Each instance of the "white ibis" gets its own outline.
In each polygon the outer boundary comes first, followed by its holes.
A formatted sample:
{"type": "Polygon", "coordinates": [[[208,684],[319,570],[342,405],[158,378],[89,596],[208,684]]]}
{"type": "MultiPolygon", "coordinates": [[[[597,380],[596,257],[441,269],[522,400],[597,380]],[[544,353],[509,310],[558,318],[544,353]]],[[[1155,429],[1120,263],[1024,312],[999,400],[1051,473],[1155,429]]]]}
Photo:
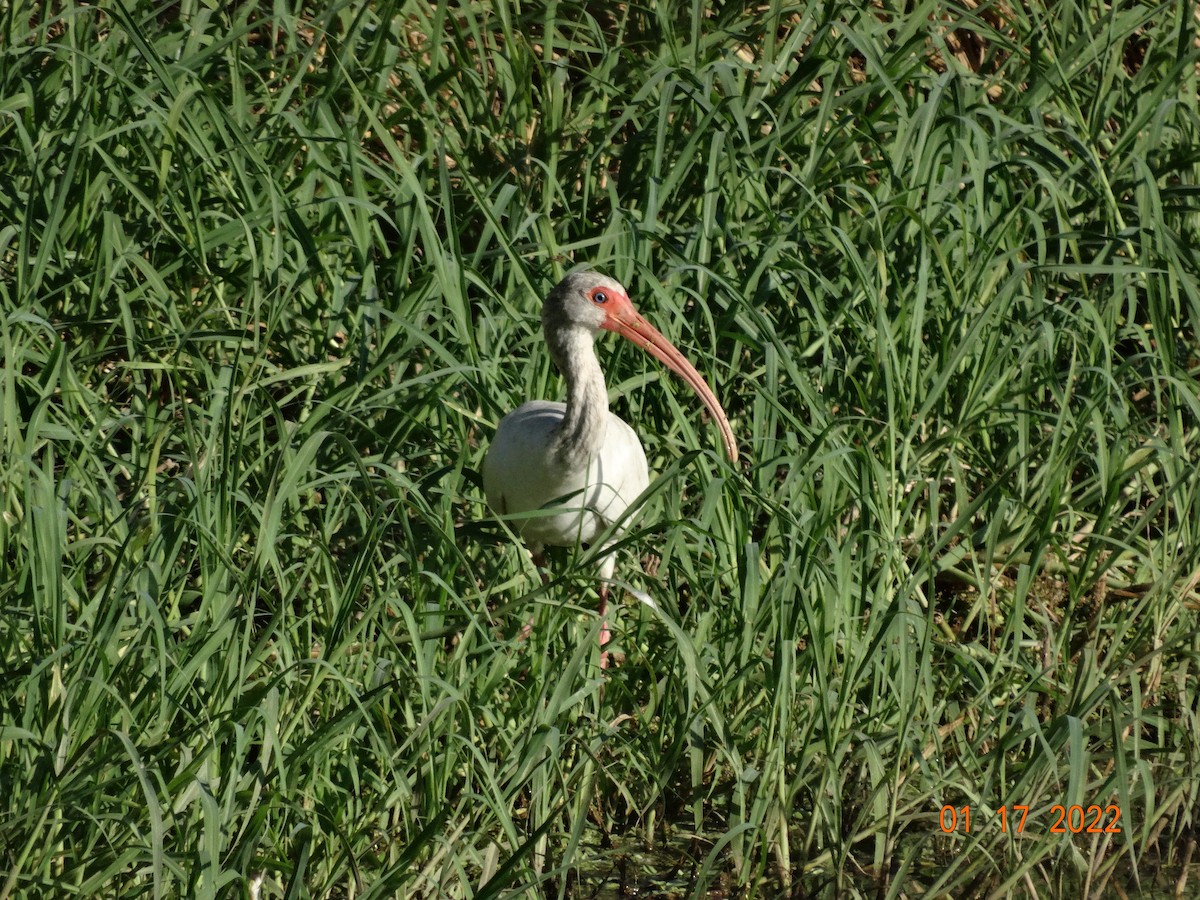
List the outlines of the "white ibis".
{"type": "MultiPolygon", "coordinates": [[[[571,546],[593,542],[622,519],[626,509],[649,484],[647,461],[641,444],[633,428],[609,410],[604,378],[593,345],[601,329],[618,332],[667,365],[695,391],[721,430],[727,457],[736,462],[738,449],[725,413],[709,386],[681,352],[635,310],[622,284],[591,270],[569,274],[548,295],[542,309],[543,332],[553,360],[567,382],[567,403],[534,400],[523,404],[503,418],[483,463],[483,482],[488,504],[499,517],[518,516],[511,521],[541,567],[545,545],[571,546]]],[[[599,597],[601,668],[606,665],[608,583],[616,566],[612,553],[601,555],[599,597]]]]}

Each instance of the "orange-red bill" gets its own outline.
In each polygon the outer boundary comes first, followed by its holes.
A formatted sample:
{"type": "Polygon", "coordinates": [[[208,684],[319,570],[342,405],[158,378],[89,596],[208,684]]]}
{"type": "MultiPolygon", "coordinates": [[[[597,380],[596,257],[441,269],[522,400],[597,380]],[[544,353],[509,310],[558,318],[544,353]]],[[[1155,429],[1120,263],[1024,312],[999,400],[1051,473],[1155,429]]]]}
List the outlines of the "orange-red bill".
{"type": "Polygon", "coordinates": [[[720,428],[727,456],[732,461],[738,461],[738,452],[736,442],[725,412],[710,387],[696,369],[674,345],[635,310],[626,298],[622,297],[623,302],[609,307],[607,318],[601,327],[616,332],[636,344],[659,360],[682,378],[700,398],[720,428]]]}

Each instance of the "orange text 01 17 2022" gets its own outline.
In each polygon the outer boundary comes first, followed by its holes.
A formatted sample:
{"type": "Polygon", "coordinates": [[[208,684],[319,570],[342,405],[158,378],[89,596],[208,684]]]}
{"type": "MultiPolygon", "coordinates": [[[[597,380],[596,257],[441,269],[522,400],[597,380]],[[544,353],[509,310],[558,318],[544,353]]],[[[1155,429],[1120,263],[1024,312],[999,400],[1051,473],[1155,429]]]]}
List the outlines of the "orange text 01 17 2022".
{"type": "MultiPolygon", "coordinates": [[[[997,822],[1002,832],[1024,833],[1036,826],[1042,831],[1054,834],[1077,833],[1095,834],[1106,833],[1120,833],[1121,809],[1116,805],[1052,805],[1048,816],[1038,815],[1031,817],[1028,804],[1002,805],[994,810],[988,810],[987,820],[997,822]]],[[[940,831],[948,834],[954,832],[971,833],[972,829],[982,825],[981,817],[969,804],[958,807],[947,805],[941,808],[939,818],[940,831]]]]}

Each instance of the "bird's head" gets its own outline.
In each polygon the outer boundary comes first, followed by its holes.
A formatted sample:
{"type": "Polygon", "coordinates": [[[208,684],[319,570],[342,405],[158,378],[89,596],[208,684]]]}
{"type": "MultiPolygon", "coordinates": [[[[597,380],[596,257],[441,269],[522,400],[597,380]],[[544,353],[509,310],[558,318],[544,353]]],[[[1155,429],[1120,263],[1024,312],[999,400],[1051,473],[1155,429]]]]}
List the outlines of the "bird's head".
{"type": "Polygon", "coordinates": [[[634,311],[625,288],[615,280],[592,270],[581,270],[569,274],[555,286],[545,300],[542,311],[543,327],[548,336],[553,332],[573,327],[583,327],[595,334],[601,329],[616,330],[616,322],[634,311]]]}

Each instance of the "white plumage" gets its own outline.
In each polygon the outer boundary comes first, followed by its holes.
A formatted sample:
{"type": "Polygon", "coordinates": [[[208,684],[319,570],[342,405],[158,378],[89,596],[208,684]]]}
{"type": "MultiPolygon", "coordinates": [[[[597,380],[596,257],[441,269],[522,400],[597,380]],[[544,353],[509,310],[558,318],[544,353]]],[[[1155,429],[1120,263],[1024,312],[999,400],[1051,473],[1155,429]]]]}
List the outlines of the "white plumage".
{"type": "Polygon", "coordinates": [[[591,543],[619,518],[648,485],[648,469],[643,448],[632,428],[608,410],[602,451],[594,455],[582,469],[564,467],[543,451],[552,443],[554,432],[566,417],[566,403],[531,400],[503,418],[485,462],[484,481],[489,506],[500,515],[541,510],[538,514],[512,522],[535,554],[546,545],[557,546],[591,543]]]}

